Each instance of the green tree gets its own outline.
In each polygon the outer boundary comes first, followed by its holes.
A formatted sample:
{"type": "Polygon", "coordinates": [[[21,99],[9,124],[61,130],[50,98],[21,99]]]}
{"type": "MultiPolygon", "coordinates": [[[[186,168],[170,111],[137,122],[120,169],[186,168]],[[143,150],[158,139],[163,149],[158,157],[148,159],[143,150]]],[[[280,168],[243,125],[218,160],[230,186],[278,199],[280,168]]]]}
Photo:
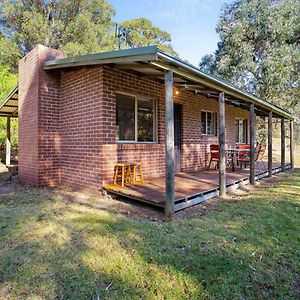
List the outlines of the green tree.
{"type": "Polygon", "coordinates": [[[139,18],[120,23],[121,27],[128,29],[129,34],[127,41],[127,46],[132,47],[139,47],[144,46],[157,45],[159,49],[174,55],[178,55],[173,49],[171,45],[171,37],[169,33],[160,29],[152,24],[152,22],[145,18],[139,18]]]}
{"type": "Polygon", "coordinates": [[[204,72],[213,75],[218,75],[216,60],[216,58],[214,54],[208,54],[204,56],[203,56],[199,64],[199,68],[204,72]]]}
{"type": "MultiPolygon", "coordinates": [[[[5,97],[12,89],[17,83],[17,75],[10,72],[10,68],[7,66],[2,66],[4,65],[0,66],[0,103],[1,105],[5,97]]],[[[0,117],[0,155],[4,153],[5,146],[6,140],[6,117],[0,117]]],[[[15,151],[17,150],[17,133],[18,129],[17,124],[17,119],[12,119],[11,122],[11,140],[12,150],[15,151]]],[[[2,159],[3,161],[3,157],[1,157],[2,159]]]]}
{"type": "Polygon", "coordinates": [[[42,0],[2,0],[0,3],[0,30],[5,42],[11,42],[17,45],[18,50],[14,49],[14,57],[18,58],[24,55],[38,44],[42,44],[46,46],[59,49],[63,49],[68,55],[74,55],[95,52],[112,47],[109,33],[112,29],[112,18],[115,12],[113,7],[105,0],[79,0],[75,1],[69,0],[42,0]]]}
{"type": "Polygon", "coordinates": [[[295,113],[300,114],[299,92],[300,60],[300,0],[239,0],[224,6],[217,27],[217,32],[221,38],[216,51],[213,55],[203,57],[199,65],[201,69],[209,73],[220,76],[243,88],[287,109],[295,113]]]}
{"type": "Polygon", "coordinates": [[[10,66],[10,69],[14,72],[16,72],[16,68],[20,57],[21,55],[18,47],[17,44],[10,40],[9,38],[5,37],[0,33],[0,66],[10,66]]]}
{"type": "MultiPolygon", "coordinates": [[[[16,70],[18,61],[24,55],[38,44],[42,44],[49,47],[63,50],[67,56],[71,56],[108,50],[117,49],[118,42],[114,34],[114,25],[113,18],[115,11],[111,4],[104,0],[18,0],[2,0],[0,3],[0,41],[1,45],[0,54],[0,64],[7,64],[11,66],[12,70],[16,70]]],[[[166,32],[153,25],[150,21],[144,18],[123,22],[122,26],[130,29],[130,39],[126,47],[135,47],[158,44],[159,48],[170,53],[175,54],[172,48],[170,35],[166,32]]]]}
{"type": "Polygon", "coordinates": [[[0,64],[0,104],[2,104],[4,98],[12,89],[17,83],[17,75],[10,72],[10,70],[9,66],[2,65],[2,67],[0,64]]]}

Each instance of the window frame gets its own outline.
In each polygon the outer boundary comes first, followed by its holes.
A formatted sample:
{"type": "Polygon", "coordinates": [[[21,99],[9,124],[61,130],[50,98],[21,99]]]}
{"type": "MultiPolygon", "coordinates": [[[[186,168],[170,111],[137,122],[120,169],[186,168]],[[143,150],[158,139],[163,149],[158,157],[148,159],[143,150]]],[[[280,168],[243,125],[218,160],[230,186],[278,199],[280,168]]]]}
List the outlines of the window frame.
{"type": "Polygon", "coordinates": [[[116,105],[116,111],[117,109],[117,99],[118,95],[131,97],[134,98],[134,102],[135,111],[134,109],[135,133],[134,131],[135,139],[133,140],[118,140],[117,137],[117,133],[116,136],[116,143],[119,144],[157,144],[158,140],[158,116],[157,101],[151,97],[147,97],[135,94],[132,94],[124,92],[117,92],[115,93],[116,105]],[[153,141],[138,141],[138,103],[139,99],[141,101],[151,101],[153,104],[153,141]]]}
{"type": "MultiPolygon", "coordinates": [[[[248,119],[239,117],[238,117],[236,118],[235,119],[235,130],[237,130],[236,122],[238,121],[242,121],[243,131],[244,131],[243,134],[243,139],[245,139],[245,141],[243,142],[235,140],[236,144],[241,145],[246,145],[248,142],[248,119]]],[[[236,135],[237,137],[237,133],[236,131],[236,135]]],[[[240,136],[239,134],[238,136],[240,136]]],[[[239,129],[239,126],[238,127],[239,129]]]]}
{"type": "Polygon", "coordinates": [[[201,135],[208,136],[217,136],[217,113],[215,111],[205,110],[201,110],[200,115],[200,131],[201,135]],[[213,126],[213,133],[207,133],[207,113],[211,113],[211,114],[213,118],[212,122],[213,126]],[[202,113],[203,111],[206,115],[206,133],[203,133],[202,130],[202,113]]]}

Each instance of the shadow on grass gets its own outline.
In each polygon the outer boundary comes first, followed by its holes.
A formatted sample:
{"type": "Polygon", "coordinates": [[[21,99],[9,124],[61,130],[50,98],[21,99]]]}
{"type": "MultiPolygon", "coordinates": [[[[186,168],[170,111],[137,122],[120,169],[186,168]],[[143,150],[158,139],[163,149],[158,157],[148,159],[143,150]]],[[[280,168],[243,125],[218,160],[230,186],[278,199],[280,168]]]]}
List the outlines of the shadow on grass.
{"type": "Polygon", "coordinates": [[[294,177],[288,177],[274,187],[257,190],[237,201],[223,201],[217,211],[212,211],[202,217],[167,223],[156,223],[145,221],[138,221],[119,216],[96,205],[72,202],[67,197],[57,199],[55,195],[42,189],[33,189],[0,199],[0,295],[9,298],[23,299],[30,296],[45,299],[97,299],[97,294],[103,299],[192,299],[218,298],[231,299],[297,298],[300,294],[299,283],[300,278],[299,197],[295,188],[300,186],[300,174],[297,170],[294,177]]]}

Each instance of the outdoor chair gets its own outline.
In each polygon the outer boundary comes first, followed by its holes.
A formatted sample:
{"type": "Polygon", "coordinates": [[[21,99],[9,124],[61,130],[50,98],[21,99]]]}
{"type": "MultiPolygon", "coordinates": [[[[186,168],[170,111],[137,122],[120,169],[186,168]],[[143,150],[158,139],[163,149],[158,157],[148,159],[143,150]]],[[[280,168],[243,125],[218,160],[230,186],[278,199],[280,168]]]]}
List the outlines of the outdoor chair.
{"type": "Polygon", "coordinates": [[[216,164],[215,168],[217,169],[219,164],[219,145],[211,144],[210,147],[210,156],[211,156],[208,168],[208,170],[210,170],[211,164],[213,161],[217,163],[216,164]]]}
{"type": "Polygon", "coordinates": [[[266,171],[267,169],[265,164],[263,160],[265,155],[266,147],[265,145],[261,145],[257,156],[256,164],[260,172],[262,171],[266,171]],[[262,170],[260,167],[261,165],[263,168],[262,170]]]}
{"type": "Polygon", "coordinates": [[[238,152],[237,161],[240,165],[241,170],[242,169],[243,161],[246,166],[246,163],[244,162],[250,161],[250,154],[249,149],[250,151],[250,146],[249,144],[245,144],[243,145],[239,145],[238,148],[240,150],[248,150],[244,152],[242,151],[240,151],[238,152]]]}
{"type": "MultiPolygon", "coordinates": [[[[240,166],[242,169],[242,165],[243,163],[245,167],[250,164],[250,151],[240,152],[244,155],[239,155],[238,159],[237,159],[240,166]]],[[[256,163],[259,157],[259,154],[261,149],[261,145],[257,145],[255,148],[254,159],[255,163],[256,163]]],[[[249,148],[238,148],[241,149],[250,149],[250,146],[248,145],[242,145],[239,147],[244,146],[249,146],[249,148]]]]}

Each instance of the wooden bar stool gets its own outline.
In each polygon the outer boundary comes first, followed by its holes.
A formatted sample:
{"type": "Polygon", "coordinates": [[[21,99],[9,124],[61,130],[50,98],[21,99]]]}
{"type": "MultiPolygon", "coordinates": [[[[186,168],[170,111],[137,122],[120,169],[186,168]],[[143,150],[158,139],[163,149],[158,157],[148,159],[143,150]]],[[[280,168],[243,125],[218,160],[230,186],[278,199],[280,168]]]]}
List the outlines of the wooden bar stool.
{"type": "Polygon", "coordinates": [[[141,163],[131,163],[131,167],[132,173],[133,184],[139,183],[143,183],[144,181],[142,167],[141,163]]]}
{"type": "Polygon", "coordinates": [[[143,176],[142,165],[139,163],[130,163],[126,164],[122,163],[119,163],[115,165],[114,179],[113,178],[114,185],[118,185],[118,179],[121,179],[121,186],[124,187],[125,185],[129,185],[139,183],[143,183],[144,181],[143,176]]]}
{"type": "Polygon", "coordinates": [[[130,163],[126,164],[122,163],[119,163],[115,165],[114,180],[114,185],[117,185],[118,183],[118,179],[121,179],[121,186],[123,187],[126,185],[134,184],[134,169],[130,163]]]}
{"type": "Polygon", "coordinates": [[[121,179],[121,186],[124,187],[125,183],[125,164],[121,163],[119,163],[115,165],[114,181],[114,185],[117,185],[117,182],[120,177],[121,179]]]}
{"type": "Polygon", "coordinates": [[[131,167],[131,164],[125,164],[125,185],[128,185],[133,184],[134,181],[133,176],[133,171],[131,167]]]}

